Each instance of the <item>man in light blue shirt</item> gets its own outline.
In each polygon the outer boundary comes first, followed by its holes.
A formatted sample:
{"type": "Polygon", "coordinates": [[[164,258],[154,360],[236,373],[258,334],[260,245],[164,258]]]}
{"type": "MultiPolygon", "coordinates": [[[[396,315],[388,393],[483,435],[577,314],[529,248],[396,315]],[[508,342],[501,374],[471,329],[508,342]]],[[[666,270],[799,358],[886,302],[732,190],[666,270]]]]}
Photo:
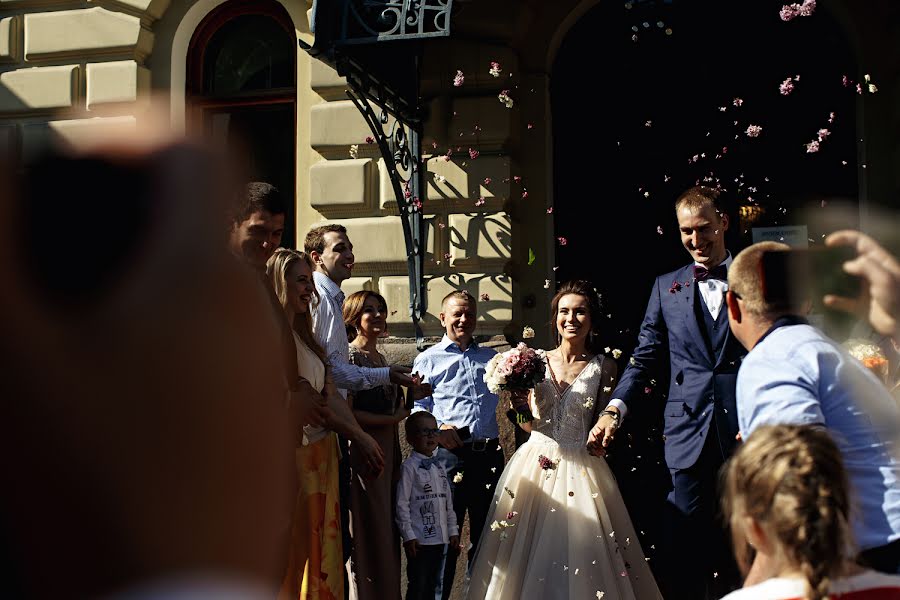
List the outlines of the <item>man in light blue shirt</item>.
{"type": "Polygon", "coordinates": [[[895,459],[890,442],[892,431],[900,420],[900,412],[886,388],[858,361],[847,354],[841,346],[799,316],[805,312],[802,301],[786,297],[778,298],[766,297],[764,290],[776,289],[773,281],[764,281],[761,258],[765,252],[790,252],[789,246],[773,242],[764,242],[748,247],[737,256],[728,272],[729,288],[726,298],[732,332],[749,351],[740,368],[737,381],[737,411],[741,436],[746,437],[763,424],[803,424],[820,425],[830,431],[841,452],[854,490],[857,504],[853,525],[861,561],[882,572],[900,573],[900,463],[895,459]],[[879,407],[877,416],[864,408],[870,405],[879,407]]]}
{"type": "MultiPolygon", "coordinates": [[[[453,499],[457,522],[462,525],[467,511],[469,515],[471,545],[467,556],[469,564],[474,556],[495,489],[504,466],[504,456],[499,441],[499,430],[496,413],[499,397],[488,390],[484,377],[487,364],[496,353],[493,349],[479,346],[473,339],[477,313],[476,299],[467,291],[453,291],[443,299],[440,318],[446,333],[440,342],[418,355],[412,367],[432,389],[432,395],[416,401],[414,410],[427,410],[434,415],[442,432],[439,437],[440,446],[453,453],[457,460],[448,475],[454,483],[453,499]]],[[[449,599],[456,570],[456,557],[450,554],[445,564],[442,597],[449,599]]]]}

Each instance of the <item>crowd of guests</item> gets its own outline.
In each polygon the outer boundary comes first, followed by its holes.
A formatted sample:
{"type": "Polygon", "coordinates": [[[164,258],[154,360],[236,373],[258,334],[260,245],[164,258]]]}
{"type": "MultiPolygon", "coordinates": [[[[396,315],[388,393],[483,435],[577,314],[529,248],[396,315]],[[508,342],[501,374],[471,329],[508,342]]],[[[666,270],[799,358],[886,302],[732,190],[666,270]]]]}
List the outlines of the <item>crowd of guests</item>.
{"type": "MultiPolygon", "coordinates": [[[[285,225],[285,197],[270,183],[250,182],[235,199],[219,186],[201,191],[191,179],[216,180],[208,163],[173,170],[193,155],[171,147],[151,155],[147,177],[174,173],[167,198],[172,214],[146,220],[160,198],[138,197],[121,227],[138,241],[120,248],[123,259],[79,263],[78,278],[60,279],[59,256],[36,247],[26,261],[15,249],[16,236],[1,236],[9,251],[0,254],[0,271],[7,282],[3,341],[10,414],[4,465],[12,484],[3,501],[6,575],[13,597],[220,598],[448,598],[453,594],[458,553],[465,549],[471,567],[493,512],[506,460],[499,441],[498,403],[482,377],[495,351],[476,342],[477,300],[463,289],[446,295],[439,309],[444,337],[415,358],[412,368],[390,364],[379,348],[390,309],[381,295],[368,290],[345,296],[341,288],[354,267],[353,245],[342,225],[317,226],[306,234],[302,251],[280,247],[285,225]],[[208,214],[217,210],[228,213],[227,239],[185,232],[208,231],[208,214]],[[116,285],[109,284],[124,262],[133,270],[116,285]],[[401,551],[407,556],[407,590],[401,589],[401,551]],[[403,460],[399,437],[401,428],[413,451],[403,460]],[[53,365],[52,377],[34,377],[38,365],[53,365]],[[48,574],[49,553],[67,557],[48,574]],[[460,532],[469,521],[469,546],[461,549],[460,532]],[[19,264],[31,264],[31,279],[22,279],[19,264]],[[147,222],[168,234],[154,238],[147,222]]],[[[664,597],[789,600],[793,598],[900,598],[900,467],[896,458],[900,413],[890,394],[896,380],[876,350],[857,341],[842,345],[808,322],[806,303],[772,303],[763,292],[761,256],[789,249],[774,243],[753,244],[733,257],[723,246],[728,217],[717,210],[715,190],[691,188],[675,204],[680,233],[693,264],[656,281],[637,347],[617,384],[609,380],[584,447],[600,457],[661,370],[673,373],[666,411],[672,531],[653,573],[664,597]]],[[[826,306],[858,313],[890,345],[878,347],[886,356],[900,348],[900,263],[871,237],[850,230],[830,234],[826,244],[853,246],[858,256],[843,267],[864,280],[861,299],[825,298],[826,306]]],[[[97,175],[133,181],[135,166],[87,161],[77,169],[103,168],[97,175]]],[[[579,376],[559,356],[554,370],[573,384],[579,376]]],[[[562,334],[572,318],[552,315],[562,334]]],[[[100,201],[113,206],[114,184],[100,201]]],[[[588,307],[578,318],[590,320],[598,309],[588,307]]]]}

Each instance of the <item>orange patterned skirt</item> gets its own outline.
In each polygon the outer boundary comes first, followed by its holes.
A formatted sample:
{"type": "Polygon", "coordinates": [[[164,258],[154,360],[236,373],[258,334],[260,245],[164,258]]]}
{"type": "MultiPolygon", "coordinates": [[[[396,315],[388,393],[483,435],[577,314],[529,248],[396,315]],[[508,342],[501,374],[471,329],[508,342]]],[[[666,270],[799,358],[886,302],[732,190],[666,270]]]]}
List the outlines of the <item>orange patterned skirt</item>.
{"type": "Polygon", "coordinates": [[[296,449],[296,461],[300,487],[294,511],[288,567],[278,596],[279,600],[343,600],[344,594],[343,576],[344,570],[340,521],[338,468],[339,454],[336,434],[330,433],[320,441],[296,449]]]}

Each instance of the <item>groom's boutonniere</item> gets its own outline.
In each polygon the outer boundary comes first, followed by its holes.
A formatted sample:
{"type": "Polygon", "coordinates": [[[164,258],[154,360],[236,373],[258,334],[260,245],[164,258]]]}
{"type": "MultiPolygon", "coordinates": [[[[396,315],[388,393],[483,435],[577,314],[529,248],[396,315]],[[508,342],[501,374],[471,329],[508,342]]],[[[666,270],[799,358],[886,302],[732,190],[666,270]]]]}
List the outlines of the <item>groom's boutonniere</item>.
{"type": "Polygon", "coordinates": [[[668,291],[673,294],[682,290],[682,288],[690,285],[690,280],[683,283],[674,280],[671,286],[668,291]]]}

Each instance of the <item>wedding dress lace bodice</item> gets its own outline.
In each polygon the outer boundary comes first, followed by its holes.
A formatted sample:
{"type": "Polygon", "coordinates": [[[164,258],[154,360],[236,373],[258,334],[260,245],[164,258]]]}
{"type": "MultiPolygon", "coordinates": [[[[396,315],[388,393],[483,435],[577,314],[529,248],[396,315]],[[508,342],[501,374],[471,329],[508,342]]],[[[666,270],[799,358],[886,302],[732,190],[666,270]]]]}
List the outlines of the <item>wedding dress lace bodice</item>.
{"type": "Polygon", "coordinates": [[[560,392],[548,365],[545,380],[536,386],[534,394],[532,433],[536,432],[554,440],[562,447],[584,446],[600,411],[604,405],[601,399],[601,388],[604,356],[598,355],[593,358],[566,389],[560,392]]]}

